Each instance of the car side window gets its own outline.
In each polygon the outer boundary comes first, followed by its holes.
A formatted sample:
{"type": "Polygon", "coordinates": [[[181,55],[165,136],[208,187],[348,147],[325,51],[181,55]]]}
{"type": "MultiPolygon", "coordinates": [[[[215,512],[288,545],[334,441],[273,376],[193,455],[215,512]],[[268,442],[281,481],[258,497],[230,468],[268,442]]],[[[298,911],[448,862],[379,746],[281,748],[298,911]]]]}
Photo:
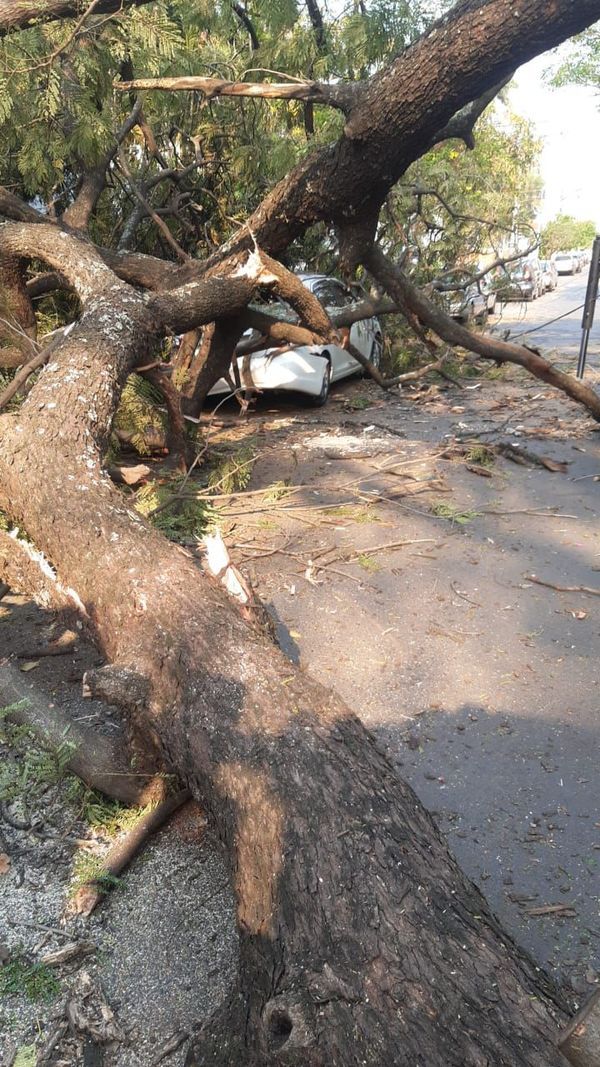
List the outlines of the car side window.
{"type": "Polygon", "coordinates": [[[315,288],[315,294],[324,307],[342,307],[354,301],[351,294],[340,284],[332,280],[328,280],[319,283],[315,288]]]}

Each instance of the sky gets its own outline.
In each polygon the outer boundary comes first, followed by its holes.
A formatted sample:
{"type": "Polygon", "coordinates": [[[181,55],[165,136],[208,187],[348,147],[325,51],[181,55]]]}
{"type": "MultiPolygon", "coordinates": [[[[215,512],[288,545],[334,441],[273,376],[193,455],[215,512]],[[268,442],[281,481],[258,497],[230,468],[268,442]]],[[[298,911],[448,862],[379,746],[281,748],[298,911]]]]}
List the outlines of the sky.
{"type": "Polygon", "coordinates": [[[559,65],[560,53],[540,56],[518,70],[510,96],[511,103],[515,111],[533,122],[537,135],[542,141],[541,173],[544,184],[544,196],[538,220],[540,227],[560,212],[573,215],[577,218],[594,220],[600,233],[600,93],[584,86],[569,86],[554,88],[543,81],[543,74],[547,69],[559,65]]]}

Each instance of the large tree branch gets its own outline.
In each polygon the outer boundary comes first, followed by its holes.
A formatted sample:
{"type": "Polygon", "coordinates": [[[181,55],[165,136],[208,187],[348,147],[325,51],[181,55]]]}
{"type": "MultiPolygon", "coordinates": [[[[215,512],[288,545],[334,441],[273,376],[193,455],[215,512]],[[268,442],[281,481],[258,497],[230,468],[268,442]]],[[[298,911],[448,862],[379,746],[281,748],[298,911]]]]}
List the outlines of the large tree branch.
{"type": "Polygon", "coordinates": [[[432,139],[430,147],[449,139],[457,138],[463,140],[468,149],[472,149],[476,146],[473,131],[475,125],[485,110],[512,78],[514,70],[508,75],[495,85],[486,90],[476,99],[467,104],[462,108],[447,122],[445,126],[438,130],[432,139]]]}
{"type": "Polygon", "coordinates": [[[463,0],[382,72],[360,87],[344,133],[337,143],[307,157],[273,189],[226,248],[227,254],[250,243],[252,233],[261,247],[275,256],[316,221],[334,222],[340,234],[342,254],[349,266],[359,259],[360,243],[353,243],[357,221],[365,221],[362,242],[374,233],[378,212],[388,192],[413,161],[421,156],[457,113],[503,82],[516,67],[600,19],[600,0],[552,0],[531,0],[517,9],[512,0],[463,0]]]}
{"type": "MultiPolygon", "coordinates": [[[[0,37],[12,30],[23,28],[35,23],[60,20],[79,17],[85,10],[86,4],[80,0],[0,0],[0,37]]],[[[94,8],[94,15],[118,13],[129,6],[140,6],[152,0],[99,0],[94,8]]]]}
{"type": "Polygon", "coordinates": [[[246,10],[242,4],[235,0],[232,4],[232,9],[242,24],[249,34],[252,50],[255,51],[259,49],[260,43],[256,29],[246,10]]]}
{"type": "MultiPolygon", "coordinates": [[[[160,332],[148,300],[115,279],[105,288],[103,264],[83,315],[15,417],[0,419],[0,506],[9,506],[17,521],[27,516],[28,530],[75,592],[115,675],[140,677],[143,699],[128,703],[131,722],[159,745],[213,820],[232,857],[240,938],[240,984],[188,1054],[188,1064],[330,1067],[413,1065],[416,1040],[427,1064],[510,1064],[516,1067],[557,1066],[555,990],[507,940],[475,887],[464,879],[433,822],[347,706],[288,661],[265,636],[247,628],[222,591],[202,577],[189,554],[170,544],[129,507],[101,470],[102,456],[123,379],[160,332]]],[[[31,227],[32,241],[43,229],[31,227]]]]}
{"type": "Polygon", "coordinates": [[[596,420],[600,422],[600,397],[593,389],[574,377],[559,370],[536,352],[524,346],[496,339],[488,334],[473,332],[456,322],[426,297],[390,259],[378,247],[374,246],[362,256],[364,265],[382,285],[392,298],[418,316],[420,322],[432,329],[438,336],[450,344],[464,348],[484,358],[500,363],[512,363],[522,367],[541,380],[557,388],[586,407],[596,420]]]}
{"type": "Polygon", "coordinates": [[[200,91],[208,99],[225,96],[308,101],[332,107],[349,114],[357,100],[361,91],[361,83],[329,83],[293,80],[283,83],[235,82],[220,79],[196,76],[184,76],[180,77],[166,77],[114,82],[117,91],[144,91],[157,89],[167,91],[200,91]]]}

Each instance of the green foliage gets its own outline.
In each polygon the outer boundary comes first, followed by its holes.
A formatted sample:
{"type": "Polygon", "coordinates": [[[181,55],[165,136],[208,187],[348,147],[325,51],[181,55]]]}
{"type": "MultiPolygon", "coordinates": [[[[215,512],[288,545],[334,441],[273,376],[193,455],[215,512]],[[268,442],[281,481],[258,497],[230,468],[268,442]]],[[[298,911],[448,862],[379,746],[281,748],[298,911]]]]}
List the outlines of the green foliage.
{"type": "Polygon", "coordinates": [[[92,830],[104,836],[111,838],[120,833],[127,832],[133,828],[142,816],[150,810],[150,806],[142,807],[128,807],[116,800],[109,798],[82,785],[83,793],[80,803],[82,817],[92,830]]]}
{"type": "Polygon", "coordinates": [[[79,889],[83,886],[93,882],[102,893],[107,893],[112,889],[122,884],[123,880],[116,876],[112,875],[104,869],[102,857],[84,850],[80,850],[75,854],[72,875],[69,887],[69,897],[73,898],[79,889]]]}
{"type": "Polygon", "coordinates": [[[496,457],[494,451],[484,444],[474,444],[469,450],[466,455],[467,462],[485,467],[490,467],[494,465],[496,457]]]}
{"type": "Polygon", "coordinates": [[[482,116],[475,129],[475,147],[472,151],[456,139],[442,143],[415,163],[391,195],[381,223],[381,237],[393,252],[407,251],[417,281],[424,283],[456,267],[471,271],[479,266],[484,267],[513,246],[517,234],[532,244],[535,240],[533,225],[541,191],[538,163],[541,146],[528,122],[509,111],[502,102],[495,102],[482,116]]]}
{"type": "MultiPolygon", "coordinates": [[[[113,91],[114,79],[136,77],[194,74],[248,80],[283,77],[354,80],[368,76],[422,31],[439,6],[426,0],[374,0],[368,5],[351,4],[331,18],[325,11],[325,39],[321,47],[301,0],[272,0],[267,4],[251,3],[247,8],[261,46],[252,52],[248,33],[228,3],[199,0],[156,0],[153,4],[128,9],[110,19],[90,14],[74,37],[75,19],[46,23],[9,35],[0,42],[0,179],[17,193],[63,209],[72,198],[82,171],[95,165],[113,145],[114,135],[131,106],[130,95],[113,91]]],[[[342,129],[343,117],[329,108],[314,109],[314,135],[305,128],[305,109],[300,102],[215,100],[207,103],[200,93],[174,94],[144,93],[144,112],[166,164],[184,166],[194,161],[197,151],[210,162],[185,178],[190,201],[186,226],[167,218],[175,236],[190,252],[204,253],[226,238],[264,194],[268,185],[278,180],[313,146],[331,141],[342,129]]],[[[115,244],[133,208],[125,183],[114,181],[103,197],[92,228],[94,238],[104,244],[115,244]]],[[[129,166],[137,180],[152,179],[158,167],[137,127],[125,143],[129,166]]],[[[134,241],[141,250],[165,252],[153,224],[146,220],[138,229],[134,241]]],[[[155,206],[161,208],[168,190],[161,183],[149,194],[155,206]]]]}
{"type": "Polygon", "coordinates": [[[37,1057],[35,1045],[27,1045],[20,1048],[14,1061],[13,1067],[36,1067],[37,1057]]]}
{"type": "Polygon", "coordinates": [[[364,410],[370,407],[373,402],[368,396],[352,396],[347,402],[347,406],[354,410],[364,410]]]}
{"type": "Polygon", "coordinates": [[[0,996],[8,996],[13,995],[22,996],[35,1003],[51,1001],[60,991],[60,984],[51,970],[42,963],[30,963],[23,954],[17,954],[0,967],[0,996]]]}
{"type": "Polygon", "coordinates": [[[293,491],[286,481],[278,481],[273,483],[265,489],[262,499],[263,504],[274,504],[289,496],[293,491]]]}
{"type": "Polygon", "coordinates": [[[150,520],[155,527],[171,540],[180,542],[202,537],[214,523],[216,515],[214,508],[208,500],[198,498],[192,493],[177,495],[182,485],[182,476],[177,476],[172,478],[146,484],[136,493],[135,502],[136,509],[150,520]]]}
{"type": "Polygon", "coordinates": [[[133,373],[127,380],[113,424],[115,430],[127,435],[128,441],[138,454],[143,456],[150,454],[157,440],[164,440],[166,436],[166,416],[158,407],[164,401],[159,391],[145,379],[133,373]]]}
{"type": "Polygon", "coordinates": [[[446,519],[453,523],[460,525],[467,525],[480,515],[476,510],[461,509],[456,506],[443,501],[432,503],[430,509],[433,515],[437,517],[446,519]]]}
{"type": "Polygon", "coordinates": [[[541,234],[541,251],[544,256],[549,256],[558,251],[563,250],[586,248],[592,245],[596,232],[596,223],[591,220],[578,220],[569,215],[559,214],[545,226],[541,234]]]}
{"type": "Polygon", "coordinates": [[[54,785],[65,777],[67,766],[71,758],[75,747],[66,734],[58,746],[48,748],[41,746],[28,726],[14,724],[8,721],[7,715],[21,705],[11,705],[0,709],[0,743],[11,750],[13,758],[4,758],[0,765],[0,800],[11,801],[18,799],[26,800],[29,806],[39,800],[49,785],[54,785]]]}
{"type": "Polygon", "coordinates": [[[224,494],[230,494],[245,489],[251,480],[252,468],[256,458],[256,445],[254,440],[250,439],[233,453],[229,452],[217,460],[210,473],[208,480],[208,488],[224,494]]]}
{"type": "Polygon", "coordinates": [[[362,553],[357,556],[357,563],[365,570],[371,573],[377,573],[381,568],[377,560],[372,556],[367,553],[362,553]]]}
{"type": "Polygon", "coordinates": [[[382,522],[371,506],[364,506],[340,505],[327,510],[327,514],[331,517],[340,519],[347,518],[358,524],[365,524],[382,522]]]}
{"type": "Polygon", "coordinates": [[[552,78],[554,85],[576,84],[592,86],[597,88],[600,84],[600,25],[596,24],[580,35],[572,39],[566,47],[566,58],[552,78]]]}

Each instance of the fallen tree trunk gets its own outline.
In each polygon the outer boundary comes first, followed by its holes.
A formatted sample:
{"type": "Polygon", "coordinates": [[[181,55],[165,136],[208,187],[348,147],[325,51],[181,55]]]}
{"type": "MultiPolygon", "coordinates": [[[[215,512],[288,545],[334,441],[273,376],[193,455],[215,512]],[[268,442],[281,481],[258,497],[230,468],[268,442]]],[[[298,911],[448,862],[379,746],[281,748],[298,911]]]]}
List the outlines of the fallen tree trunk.
{"type": "MultiPolygon", "coordinates": [[[[20,523],[51,562],[111,665],[85,675],[90,691],[126,708],[132,732],[176,771],[210,817],[230,856],[240,936],[239,981],[222,1008],[205,1026],[188,1057],[188,1067],[287,1064],[297,1067],[416,1067],[561,1067],[555,1035],[568,1010],[555,988],[503,933],[478,890],[461,872],[429,815],[356,717],[339,698],[289,663],[264,635],[248,627],[221,589],[204,579],[190,553],[169,543],[130,508],[102,469],[102,458],[118,397],[127,375],[179,313],[188,321],[191,301],[212,321],[220,307],[242,299],[253,283],[243,271],[226,286],[214,278],[162,302],[144,297],[116,279],[91,249],[66,236],[57,243],[50,228],[6,226],[1,239],[22,250],[28,238],[53,267],[69,273],[85,307],[79,322],[61,344],[18,412],[0,418],[0,506],[20,523]]],[[[15,543],[7,536],[0,543],[8,552],[15,543]]]]}

